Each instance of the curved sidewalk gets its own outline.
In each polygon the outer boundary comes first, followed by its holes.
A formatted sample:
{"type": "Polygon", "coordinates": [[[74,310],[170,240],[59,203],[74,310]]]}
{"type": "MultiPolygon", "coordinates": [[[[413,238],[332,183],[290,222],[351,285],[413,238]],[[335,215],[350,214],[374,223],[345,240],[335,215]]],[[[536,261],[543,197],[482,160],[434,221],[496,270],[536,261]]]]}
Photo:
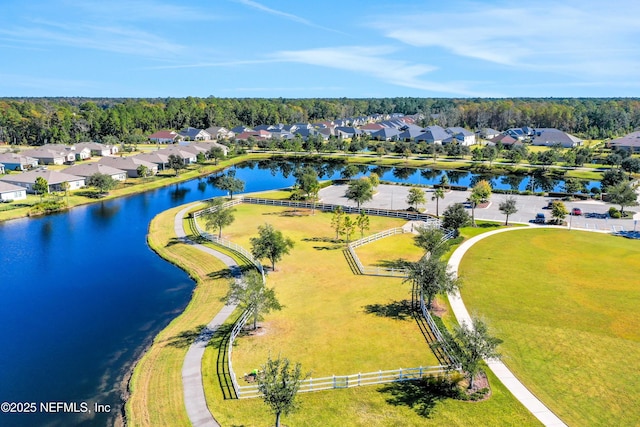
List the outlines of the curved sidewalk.
{"type": "MultiPolygon", "coordinates": [[[[546,426],[555,427],[566,426],[566,424],[561,420],[521,383],[509,369],[501,361],[487,361],[488,366],[512,394],[540,421],[546,426]]],[[[516,228],[502,229],[478,235],[464,242],[455,250],[450,259],[448,264],[457,275],[459,265],[464,255],[474,244],[483,239],[499,233],[521,230],[529,230],[529,227],[520,227],[516,228]]],[[[451,307],[457,320],[461,325],[463,321],[468,325],[472,324],[470,315],[458,291],[457,293],[448,295],[451,307]]]]}
{"type": "MultiPolygon", "coordinates": [[[[212,415],[207,405],[204,390],[202,375],[202,360],[206,346],[217,330],[235,310],[236,305],[225,305],[215,317],[209,322],[189,348],[185,357],[182,369],[182,376],[185,406],[191,424],[195,427],[219,427],[220,425],[212,415]]],[[[177,213],[174,220],[174,232],[178,239],[190,245],[219,259],[231,269],[233,275],[237,280],[240,276],[240,270],[236,262],[231,257],[207,247],[196,243],[187,238],[183,225],[184,214],[193,206],[189,205],[177,213]]]]}

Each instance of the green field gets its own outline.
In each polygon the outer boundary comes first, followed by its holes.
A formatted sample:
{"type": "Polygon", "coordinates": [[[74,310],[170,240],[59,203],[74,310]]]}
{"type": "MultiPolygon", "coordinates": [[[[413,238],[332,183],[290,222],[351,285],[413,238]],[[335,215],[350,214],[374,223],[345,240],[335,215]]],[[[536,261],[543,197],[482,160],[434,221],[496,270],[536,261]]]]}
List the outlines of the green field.
{"type": "Polygon", "coordinates": [[[524,230],[496,235],[478,243],[464,256],[459,273],[466,279],[462,295],[469,311],[485,317],[495,332],[504,342],[501,347],[505,362],[526,385],[569,425],[640,425],[640,414],[637,365],[640,358],[640,318],[636,309],[640,303],[640,290],[638,286],[640,274],[640,242],[594,233],[550,229],[544,230],[524,230]]]}
{"type": "MultiPolygon", "coordinates": [[[[285,308],[267,316],[257,334],[239,338],[233,351],[233,366],[239,377],[264,363],[268,354],[281,355],[302,363],[304,371],[310,371],[313,378],[433,364],[437,363],[416,324],[407,310],[406,303],[410,298],[409,286],[400,279],[354,275],[344,257],[342,244],[331,241],[336,236],[330,226],[331,214],[317,213],[312,217],[308,211],[250,205],[237,205],[235,224],[223,230],[224,237],[249,249],[249,238],[256,235],[258,225],[269,222],[297,242],[290,255],[277,264],[277,271],[268,274],[268,286],[273,286],[285,308]]],[[[303,411],[285,418],[285,424],[316,426],[337,425],[372,426],[405,425],[538,425],[537,421],[512,397],[494,377],[490,376],[494,396],[486,402],[468,403],[414,394],[397,386],[376,386],[337,391],[328,391],[300,395],[303,411]],[[428,410],[421,416],[410,403],[425,404],[428,410]]],[[[224,425],[270,425],[271,417],[260,399],[239,400],[224,400],[218,382],[218,342],[207,348],[203,364],[208,404],[216,418],[224,425]]],[[[402,220],[371,217],[371,233],[402,225],[402,220]]],[[[412,241],[409,235],[398,235],[399,242],[390,241],[395,247],[408,249],[407,258],[419,257],[420,250],[410,249],[412,241]]],[[[386,259],[389,253],[382,243],[370,248],[370,260],[386,259]]]]}

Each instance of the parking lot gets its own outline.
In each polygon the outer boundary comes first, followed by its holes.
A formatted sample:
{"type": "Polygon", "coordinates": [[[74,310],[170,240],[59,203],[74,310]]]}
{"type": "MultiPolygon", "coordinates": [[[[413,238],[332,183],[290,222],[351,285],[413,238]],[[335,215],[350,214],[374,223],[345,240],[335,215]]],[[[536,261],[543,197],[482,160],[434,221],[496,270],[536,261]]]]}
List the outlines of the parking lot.
{"type": "MultiPolygon", "coordinates": [[[[616,206],[601,201],[593,200],[583,201],[577,200],[564,202],[569,212],[574,208],[579,208],[582,212],[582,216],[567,216],[565,219],[572,228],[609,231],[633,231],[636,224],[632,219],[610,219],[607,214],[609,207],[616,206]]],[[[364,204],[365,207],[371,207],[395,210],[406,209],[410,206],[406,203],[409,187],[405,186],[380,184],[377,188],[373,200],[364,204]]],[[[518,212],[509,216],[509,222],[530,223],[535,217],[537,213],[544,213],[547,220],[551,219],[551,210],[546,208],[548,202],[555,199],[549,197],[514,195],[516,199],[518,212]]],[[[504,222],[506,216],[499,211],[499,204],[509,195],[499,194],[493,194],[487,207],[474,209],[476,219],[499,221],[504,222]]],[[[324,203],[333,203],[351,206],[357,206],[354,202],[347,200],[344,196],[347,185],[334,185],[320,190],[320,197],[324,203]]],[[[469,197],[470,191],[450,191],[445,194],[445,198],[439,201],[439,215],[449,205],[455,203],[465,203],[469,197]]],[[[433,189],[426,189],[427,203],[419,208],[426,208],[428,213],[436,214],[436,202],[431,200],[433,193],[433,189]]],[[[469,214],[472,210],[468,206],[469,214]]]]}

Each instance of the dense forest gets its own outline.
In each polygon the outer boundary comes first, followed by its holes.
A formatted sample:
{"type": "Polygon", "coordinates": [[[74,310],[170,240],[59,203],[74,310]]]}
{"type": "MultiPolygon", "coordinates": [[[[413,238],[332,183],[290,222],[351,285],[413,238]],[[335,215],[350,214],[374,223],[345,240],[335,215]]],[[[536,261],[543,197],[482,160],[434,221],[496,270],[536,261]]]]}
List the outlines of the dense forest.
{"type": "Polygon", "coordinates": [[[557,128],[585,139],[604,139],[619,136],[640,128],[640,99],[561,98],[527,99],[467,99],[417,98],[327,99],[201,98],[188,97],[160,99],[91,98],[0,98],[0,140],[13,144],[36,145],[47,143],[72,143],[91,140],[98,141],[109,135],[126,142],[139,142],[145,140],[147,135],[161,129],[181,129],[188,126],[199,128],[222,126],[229,128],[239,125],[249,125],[308,122],[363,116],[379,113],[423,114],[425,118],[422,125],[460,126],[470,129],[489,127],[499,130],[524,126],[557,128]]]}

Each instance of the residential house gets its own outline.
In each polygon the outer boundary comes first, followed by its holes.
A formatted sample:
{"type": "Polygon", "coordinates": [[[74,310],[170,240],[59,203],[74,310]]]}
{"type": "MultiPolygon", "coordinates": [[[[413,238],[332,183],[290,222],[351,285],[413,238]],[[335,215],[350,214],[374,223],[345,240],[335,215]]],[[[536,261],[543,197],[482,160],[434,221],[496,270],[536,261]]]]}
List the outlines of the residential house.
{"type": "Polygon", "coordinates": [[[628,150],[632,152],[640,152],[640,131],[636,131],[622,137],[611,140],[607,144],[608,147],[614,149],[619,148],[628,150]]]}
{"type": "Polygon", "coordinates": [[[43,169],[34,170],[13,175],[8,175],[4,177],[0,178],[2,181],[25,188],[28,193],[35,193],[33,188],[37,178],[42,177],[47,181],[50,192],[59,191],[63,191],[62,183],[67,182],[70,190],[75,190],[85,186],[85,178],[61,172],[43,169]]]}
{"type": "Polygon", "coordinates": [[[498,136],[502,133],[501,132],[491,128],[483,128],[478,131],[478,133],[480,138],[489,140],[498,136]]]}
{"type": "Polygon", "coordinates": [[[117,181],[125,181],[127,177],[127,172],[123,170],[112,167],[108,165],[94,162],[69,167],[63,170],[64,173],[87,178],[99,173],[100,174],[107,175],[117,181]]]}
{"type": "Polygon", "coordinates": [[[394,128],[383,128],[371,134],[372,138],[382,141],[394,141],[398,140],[401,133],[398,129],[394,128]]]}
{"type": "Polygon", "coordinates": [[[520,140],[524,140],[528,135],[520,128],[511,128],[506,131],[505,132],[514,138],[520,140]]]}
{"type": "Polygon", "coordinates": [[[226,139],[230,139],[236,137],[234,132],[223,127],[212,126],[204,130],[211,136],[211,139],[215,140],[226,139]]]}
{"type": "Polygon", "coordinates": [[[441,145],[447,139],[451,138],[451,135],[444,130],[446,129],[436,125],[428,126],[424,129],[424,133],[415,138],[416,142],[424,141],[428,143],[438,144],[441,145]]]}
{"type": "Polygon", "coordinates": [[[77,160],[85,160],[91,157],[91,152],[87,149],[78,149],[76,145],[53,144],[45,144],[37,148],[43,150],[48,150],[54,152],[66,153],[67,163],[71,163],[77,160]],[[71,154],[73,155],[73,160],[71,155],[71,154]]]}
{"type": "Polygon", "coordinates": [[[413,126],[409,126],[400,133],[399,138],[400,140],[407,141],[415,140],[418,136],[422,135],[424,132],[423,128],[415,126],[411,125],[413,126]]]}
{"type": "Polygon", "coordinates": [[[499,143],[506,147],[512,147],[518,145],[523,145],[522,141],[515,138],[506,133],[500,134],[490,139],[488,145],[496,145],[499,143]]]}
{"type": "Polygon", "coordinates": [[[386,127],[379,123],[369,123],[360,127],[360,130],[370,135],[374,133],[386,127]]]}
{"type": "Polygon", "coordinates": [[[36,148],[38,149],[25,150],[21,154],[37,159],[39,164],[46,165],[60,165],[73,163],[76,160],[75,153],[71,151],[50,149],[36,148]]]}
{"type": "Polygon", "coordinates": [[[195,148],[198,150],[205,152],[205,154],[213,148],[220,148],[223,152],[226,157],[230,148],[223,144],[217,142],[213,142],[209,141],[210,142],[193,142],[188,145],[195,148]]]}
{"type": "Polygon", "coordinates": [[[192,127],[188,127],[179,131],[179,135],[185,140],[192,141],[203,141],[212,139],[211,135],[206,131],[201,129],[197,129],[192,127]]]}
{"type": "Polygon", "coordinates": [[[21,153],[2,153],[0,156],[0,161],[4,166],[6,170],[13,170],[22,171],[37,167],[38,165],[38,160],[32,157],[26,156],[21,153]]]}
{"type": "Polygon", "coordinates": [[[183,146],[175,146],[173,147],[169,147],[165,149],[159,150],[163,152],[166,156],[174,155],[182,158],[185,165],[197,163],[197,155],[200,151],[196,149],[183,146]]]}
{"type": "Polygon", "coordinates": [[[354,127],[346,126],[338,126],[334,129],[334,133],[337,137],[344,138],[351,138],[357,135],[360,135],[364,132],[359,129],[354,127]]]}
{"type": "Polygon", "coordinates": [[[163,130],[155,132],[148,137],[150,141],[159,144],[173,144],[183,139],[181,135],[173,131],[167,130],[163,130]]]}
{"type": "Polygon", "coordinates": [[[97,163],[103,164],[126,171],[128,177],[133,178],[138,177],[138,168],[142,165],[146,166],[153,176],[158,173],[158,166],[155,164],[136,157],[138,156],[128,157],[102,157],[97,163]]]}
{"type": "Polygon", "coordinates": [[[118,147],[95,142],[83,142],[75,145],[77,150],[81,150],[88,149],[91,156],[100,156],[100,157],[112,155],[118,153],[118,147]]]}
{"type": "Polygon", "coordinates": [[[468,130],[461,127],[449,127],[445,130],[456,139],[461,145],[470,146],[475,144],[476,140],[475,134],[468,130]]]}
{"type": "Polygon", "coordinates": [[[531,140],[532,145],[537,146],[552,146],[559,145],[565,148],[569,148],[582,145],[583,141],[576,137],[560,130],[553,128],[537,128],[534,133],[531,140]]]}
{"type": "Polygon", "coordinates": [[[22,200],[26,199],[26,190],[24,187],[13,184],[6,182],[0,181],[0,202],[8,202],[18,200],[22,200]]]}
{"type": "Polygon", "coordinates": [[[247,126],[241,125],[242,126],[237,126],[231,129],[232,132],[237,135],[245,132],[251,132],[255,129],[253,129],[247,126]]]}

